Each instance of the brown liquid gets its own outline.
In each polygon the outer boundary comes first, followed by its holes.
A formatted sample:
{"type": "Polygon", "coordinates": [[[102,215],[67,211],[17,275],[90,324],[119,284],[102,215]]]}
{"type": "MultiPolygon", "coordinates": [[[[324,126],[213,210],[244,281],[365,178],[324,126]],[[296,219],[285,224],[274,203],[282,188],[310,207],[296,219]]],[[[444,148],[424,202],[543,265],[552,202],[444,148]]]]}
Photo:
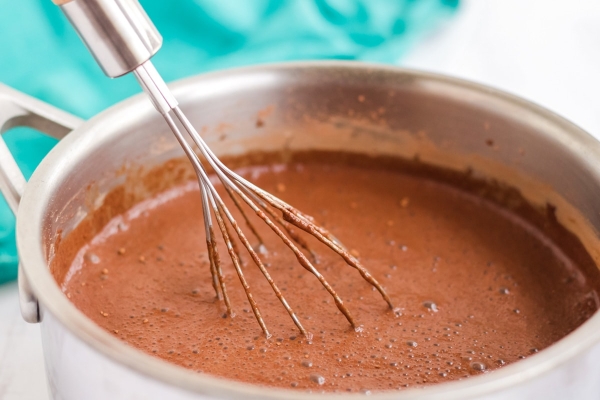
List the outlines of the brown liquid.
{"type": "MultiPolygon", "coordinates": [[[[314,335],[311,342],[302,337],[249,256],[243,252],[243,270],[273,337],[267,341],[259,328],[224,247],[219,247],[228,291],[237,316],[224,319],[225,305],[215,300],[205,247],[200,198],[195,184],[173,189],[111,221],[105,230],[79,252],[62,286],[72,302],[95,322],[129,344],[168,361],[198,371],[245,382],[289,388],[335,391],[386,390],[453,380],[487,372],[529,356],[567,335],[598,309],[599,272],[587,254],[566,255],[546,234],[571,244],[575,239],[544,219],[539,228],[490,201],[439,182],[388,168],[353,166],[338,162],[311,161],[284,165],[250,167],[240,171],[259,186],[275,194],[317,219],[349,248],[359,253],[361,262],[384,285],[399,311],[392,312],[377,292],[335,254],[312,239],[310,245],[319,255],[318,267],[345,302],[363,330],[355,333],[316,278],[308,273],[265,225],[253,218],[268,247],[262,259],[305,327],[314,335]]],[[[239,215],[235,214],[253,244],[256,240],[239,215]]]]}

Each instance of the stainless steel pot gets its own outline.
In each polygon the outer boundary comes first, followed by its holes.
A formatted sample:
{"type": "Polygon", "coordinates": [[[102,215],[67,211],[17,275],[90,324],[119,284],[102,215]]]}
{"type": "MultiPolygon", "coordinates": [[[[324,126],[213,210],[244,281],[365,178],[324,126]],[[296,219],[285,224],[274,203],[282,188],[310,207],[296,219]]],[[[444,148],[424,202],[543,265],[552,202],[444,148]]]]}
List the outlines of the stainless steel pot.
{"type": "MultiPolygon", "coordinates": [[[[514,186],[530,201],[541,206],[549,201],[557,207],[557,218],[577,235],[598,262],[600,219],[596,199],[600,197],[600,144],[576,126],[544,109],[498,90],[451,78],[395,68],[344,62],[320,62],[264,66],[214,73],[187,79],[173,85],[174,92],[194,125],[206,128],[205,138],[219,156],[262,150],[329,149],[420,158],[423,162],[464,170],[514,186]]],[[[192,372],[147,355],[114,338],[83,315],[66,299],[48,269],[57,233],[67,234],[91,209],[101,204],[102,194],[124,181],[116,172],[124,165],[156,165],[183,153],[146,97],[135,96],[85,122],[5,87],[0,87],[0,130],[28,124],[60,139],[71,130],[42,162],[26,186],[4,143],[0,140],[0,180],[3,192],[17,211],[17,238],[20,257],[19,282],[23,316],[29,322],[40,322],[50,392],[55,399],[208,399],[218,398],[293,399],[309,397],[332,397],[245,385],[192,372]],[[91,203],[86,188],[92,181],[99,190],[91,203]]],[[[493,372],[462,381],[405,391],[376,394],[373,398],[400,399],[600,398],[600,312],[569,335],[538,354],[493,372]]]]}

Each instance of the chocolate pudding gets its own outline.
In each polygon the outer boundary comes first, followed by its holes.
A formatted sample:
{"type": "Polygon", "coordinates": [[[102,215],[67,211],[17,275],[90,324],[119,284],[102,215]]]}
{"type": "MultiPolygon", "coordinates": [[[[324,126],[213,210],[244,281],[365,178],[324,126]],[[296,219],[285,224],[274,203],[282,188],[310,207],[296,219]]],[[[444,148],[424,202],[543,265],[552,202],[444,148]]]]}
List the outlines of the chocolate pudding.
{"type": "MultiPolygon", "coordinates": [[[[412,163],[319,153],[295,154],[285,163],[260,162],[238,168],[237,172],[311,216],[338,238],[386,289],[396,308],[390,309],[377,291],[335,253],[309,236],[304,235],[317,256],[316,266],[344,301],[360,327],[353,330],[318,280],[301,266],[288,248],[253,214],[251,218],[266,243],[260,254],[268,270],[312,338],[302,336],[251,258],[241,250],[244,273],[272,336],[267,340],[255,318],[223,244],[219,248],[228,292],[236,316],[228,318],[223,302],[215,299],[206,248],[200,195],[195,180],[175,187],[139,203],[112,219],[70,258],[68,271],[56,275],[66,295],[87,316],[116,337],[145,352],[191,370],[248,383],[304,390],[353,392],[391,390],[462,379],[486,373],[535,354],[573,331],[599,308],[600,271],[576,237],[557,224],[551,205],[540,211],[527,204],[516,191],[412,163]]],[[[258,243],[233,205],[229,206],[252,244],[258,243]]],[[[58,243],[58,258],[65,251],[58,243]]]]}

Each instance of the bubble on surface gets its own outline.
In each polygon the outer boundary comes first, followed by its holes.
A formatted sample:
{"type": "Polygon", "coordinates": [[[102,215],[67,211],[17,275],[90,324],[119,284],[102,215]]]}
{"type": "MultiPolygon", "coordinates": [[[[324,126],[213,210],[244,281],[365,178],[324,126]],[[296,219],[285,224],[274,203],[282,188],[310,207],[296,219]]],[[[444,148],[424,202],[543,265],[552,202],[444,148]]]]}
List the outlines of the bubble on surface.
{"type": "Polygon", "coordinates": [[[318,374],[311,374],[309,378],[310,378],[311,381],[319,385],[323,385],[325,383],[325,379],[322,375],[318,374]]]}
{"type": "Polygon", "coordinates": [[[100,257],[94,253],[92,252],[87,252],[85,255],[85,260],[93,264],[99,264],[101,261],[100,257]]]}
{"type": "Polygon", "coordinates": [[[471,364],[471,368],[474,370],[479,371],[484,371],[486,370],[486,366],[484,363],[480,362],[474,362],[471,364]]]}
{"type": "Polygon", "coordinates": [[[432,301],[424,301],[423,304],[424,307],[434,312],[438,312],[438,308],[436,304],[432,301]]]}

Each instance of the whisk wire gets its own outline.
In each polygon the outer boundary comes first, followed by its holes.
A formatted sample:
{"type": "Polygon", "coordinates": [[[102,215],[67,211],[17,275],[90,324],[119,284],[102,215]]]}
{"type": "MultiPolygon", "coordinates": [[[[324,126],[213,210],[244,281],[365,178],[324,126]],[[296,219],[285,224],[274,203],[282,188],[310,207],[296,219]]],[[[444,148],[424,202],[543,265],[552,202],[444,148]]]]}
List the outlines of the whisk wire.
{"type": "MultiPolygon", "coordinates": [[[[212,228],[212,222],[210,213],[203,213],[207,251],[209,259],[209,264],[212,280],[212,284],[216,297],[220,300],[224,299],[219,291],[220,282],[218,278],[215,259],[212,249],[214,240],[213,239],[214,234],[212,228]]],[[[208,209],[208,203],[207,190],[204,184],[199,180],[202,202],[202,206],[203,210],[208,209]]]]}
{"type": "MultiPolygon", "coordinates": [[[[266,215],[249,197],[245,195],[233,181],[219,168],[220,161],[212,153],[204,141],[178,107],[175,107],[174,112],[177,116],[198,147],[202,154],[214,170],[224,186],[228,187],[244,201],[267,225],[284,243],[294,254],[299,262],[303,267],[314,275],[334,299],[336,305],[346,318],[353,328],[357,327],[355,321],[339,296],[327,281],[298,248],[266,215]]],[[[245,183],[248,182],[231,171],[229,171],[231,176],[239,183],[245,183]]],[[[230,220],[234,220],[231,216],[230,220]]]]}
{"type": "MultiPolygon", "coordinates": [[[[200,136],[180,109],[177,106],[174,111],[204,156],[215,170],[219,170],[218,175],[221,180],[222,171],[239,184],[243,188],[253,193],[283,213],[283,220],[292,224],[310,234],[326,245],[342,257],[347,264],[358,270],[362,277],[373,286],[374,286],[384,299],[391,309],[394,307],[392,302],[385,290],[373,276],[361,265],[359,261],[348,252],[328,231],[314,223],[312,218],[300,212],[296,209],[282,200],[263,190],[253,184],[232,171],[220,161],[200,136]]],[[[260,203],[262,207],[266,209],[266,205],[260,203]]],[[[281,225],[286,226],[281,220],[281,225]]],[[[233,187],[233,182],[229,182],[233,187]]],[[[311,253],[310,249],[306,249],[311,253]]]]}

